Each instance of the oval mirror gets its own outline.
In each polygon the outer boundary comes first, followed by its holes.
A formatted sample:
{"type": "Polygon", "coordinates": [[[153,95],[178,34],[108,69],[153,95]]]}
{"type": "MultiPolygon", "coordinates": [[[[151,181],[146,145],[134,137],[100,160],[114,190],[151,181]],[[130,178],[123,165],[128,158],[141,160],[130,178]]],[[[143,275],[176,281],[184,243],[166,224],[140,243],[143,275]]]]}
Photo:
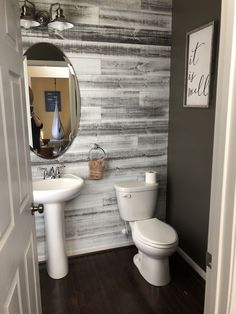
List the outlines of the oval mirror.
{"type": "Polygon", "coordinates": [[[29,136],[29,141],[31,150],[40,157],[48,159],[52,159],[56,158],[65,152],[71,144],[77,133],[79,125],[80,115],[80,95],[78,83],[74,70],[70,62],[63,52],[54,45],[47,43],[37,43],[28,49],[24,54],[27,60],[27,67],[25,64],[25,69],[26,93],[29,93],[27,108],[29,136]]]}

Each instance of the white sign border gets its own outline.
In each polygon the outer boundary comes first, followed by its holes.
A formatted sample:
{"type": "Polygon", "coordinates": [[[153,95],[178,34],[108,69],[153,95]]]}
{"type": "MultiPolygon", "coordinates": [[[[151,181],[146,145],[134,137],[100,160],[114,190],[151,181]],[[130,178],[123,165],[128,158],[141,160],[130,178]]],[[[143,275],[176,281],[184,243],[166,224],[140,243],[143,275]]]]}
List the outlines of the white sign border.
{"type": "Polygon", "coordinates": [[[191,31],[186,34],[186,40],[185,61],[184,82],[184,97],[183,106],[186,108],[209,108],[209,99],[211,95],[211,91],[213,68],[213,48],[214,40],[215,22],[213,21],[209,23],[195,29],[191,31]],[[209,27],[210,25],[212,28],[209,39],[210,46],[211,48],[209,62],[209,72],[210,76],[209,83],[209,91],[206,104],[199,105],[199,104],[194,105],[190,104],[187,103],[187,84],[189,72],[188,71],[189,50],[189,43],[191,35],[197,32],[199,32],[199,36],[201,36],[201,32],[198,31],[204,30],[204,29],[209,27]]]}

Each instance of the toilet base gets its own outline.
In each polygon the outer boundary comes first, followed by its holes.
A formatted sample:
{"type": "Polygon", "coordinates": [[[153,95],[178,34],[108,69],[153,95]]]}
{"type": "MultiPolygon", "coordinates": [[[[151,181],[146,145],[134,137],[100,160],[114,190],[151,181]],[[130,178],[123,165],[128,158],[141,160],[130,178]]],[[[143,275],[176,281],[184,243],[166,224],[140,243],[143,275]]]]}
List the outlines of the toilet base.
{"type": "Polygon", "coordinates": [[[168,257],[159,259],[154,259],[147,255],[139,251],[133,258],[134,263],[135,265],[138,269],[140,273],[146,281],[155,286],[162,286],[166,285],[170,282],[169,261],[168,257]]]}

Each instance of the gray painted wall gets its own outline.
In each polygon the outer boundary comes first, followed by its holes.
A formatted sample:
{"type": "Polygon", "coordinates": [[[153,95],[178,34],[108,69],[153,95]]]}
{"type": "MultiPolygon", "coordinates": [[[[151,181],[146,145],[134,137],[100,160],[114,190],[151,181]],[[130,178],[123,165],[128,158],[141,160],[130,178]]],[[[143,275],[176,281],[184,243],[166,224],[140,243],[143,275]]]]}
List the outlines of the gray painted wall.
{"type": "MultiPolygon", "coordinates": [[[[46,29],[22,30],[23,44],[25,49],[35,43],[42,42],[50,42],[61,48],[71,61],[79,80],[82,99],[82,107],[81,128],[72,146],[59,161],[66,164],[66,172],[71,172],[77,174],[86,179],[88,175],[88,167],[87,162],[88,152],[94,143],[98,143],[106,150],[108,157],[104,179],[100,181],[91,181],[87,180],[80,196],[67,204],[65,212],[66,232],[66,246],[69,254],[77,254],[130,244],[132,240],[121,233],[124,224],[120,219],[113,187],[114,183],[120,180],[137,179],[143,180],[145,171],[150,169],[157,170],[160,183],[160,189],[157,214],[161,219],[165,219],[167,156],[170,60],[171,18],[171,0],[128,0],[123,1],[111,0],[87,0],[83,1],[67,0],[61,0],[67,18],[75,23],[75,27],[63,33],[50,32],[46,29]]],[[[36,216],[36,222],[39,258],[43,258],[45,249],[44,226],[43,216],[36,216]]],[[[52,165],[32,155],[32,170],[34,178],[39,175],[38,166],[42,164],[50,166],[52,165]]],[[[38,9],[49,9],[49,4],[55,2],[50,0],[33,1],[38,9]]]]}
{"type": "MultiPolygon", "coordinates": [[[[179,1],[177,0],[173,2],[173,30],[171,74],[169,126],[168,163],[168,190],[167,219],[170,224],[174,226],[179,235],[180,241],[180,247],[201,267],[205,270],[205,257],[207,246],[211,178],[212,156],[214,126],[215,108],[216,77],[217,67],[215,67],[215,71],[212,94],[210,102],[210,107],[207,109],[197,109],[183,108],[184,66],[185,68],[185,45],[186,33],[211,21],[215,20],[218,27],[220,18],[221,4],[221,0],[185,0],[179,1]]],[[[218,49],[216,45],[216,53],[218,49]]]]}

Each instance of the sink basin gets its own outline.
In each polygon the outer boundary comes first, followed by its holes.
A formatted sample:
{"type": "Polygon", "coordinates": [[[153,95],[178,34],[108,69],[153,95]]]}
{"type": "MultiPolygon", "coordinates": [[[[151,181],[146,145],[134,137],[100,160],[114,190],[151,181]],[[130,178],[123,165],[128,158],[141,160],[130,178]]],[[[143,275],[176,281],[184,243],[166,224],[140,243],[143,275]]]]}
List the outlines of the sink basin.
{"type": "Polygon", "coordinates": [[[77,196],[84,183],[83,179],[74,175],[66,175],[61,178],[43,180],[43,179],[33,181],[33,195],[35,203],[43,203],[43,204],[63,202],[70,200],[77,196]]]}
{"type": "Polygon", "coordinates": [[[46,242],[46,254],[47,270],[50,277],[54,279],[60,279],[67,275],[68,271],[68,260],[66,252],[65,241],[64,211],[65,202],[76,197],[81,189],[84,183],[83,179],[74,175],[69,175],[63,175],[63,178],[49,179],[44,180],[42,179],[33,181],[33,192],[34,202],[44,204],[44,218],[46,242]]]}

